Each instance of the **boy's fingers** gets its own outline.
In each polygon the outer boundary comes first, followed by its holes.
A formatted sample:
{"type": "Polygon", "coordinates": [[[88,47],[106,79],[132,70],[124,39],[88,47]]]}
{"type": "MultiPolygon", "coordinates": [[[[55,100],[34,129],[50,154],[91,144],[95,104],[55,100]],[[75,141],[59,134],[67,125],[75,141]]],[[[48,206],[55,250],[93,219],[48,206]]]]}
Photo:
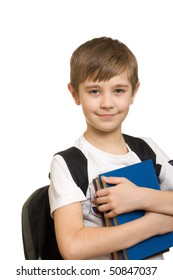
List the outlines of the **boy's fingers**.
{"type": "Polygon", "coordinates": [[[101,189],[97,191],[97,195],[98,197],[102,197],[107,196],[108,192],[108,191],[107,187],[106,189],[101,189]]]}
{"type": "MultiPolygon", "coordinates": [[[[121,183],[124,183],[127,179],[123,177],[102,177],[102,180],[107,183],[113,185],[117,185],[121,183]]],[[[110,188],[104,188],[97,191],[97,196],[100,197],[106,196],[111,192],[110,188]]]]}
{"type": "Polygon", "coordinates": [[[104,204],[108,203],[108,197],[106,195],[102,195],[102,193],[99,195],[98,196],[96,199],[96,203],[99,205],[100,204],[104,204]]]}
{"type": "Polygon", "coordinates": [[[126,178],[122,177],[104,177],[103,175],[102,179],[104,182],[112,184],[118,184],[122,183],[127,180],[126,178]]]}

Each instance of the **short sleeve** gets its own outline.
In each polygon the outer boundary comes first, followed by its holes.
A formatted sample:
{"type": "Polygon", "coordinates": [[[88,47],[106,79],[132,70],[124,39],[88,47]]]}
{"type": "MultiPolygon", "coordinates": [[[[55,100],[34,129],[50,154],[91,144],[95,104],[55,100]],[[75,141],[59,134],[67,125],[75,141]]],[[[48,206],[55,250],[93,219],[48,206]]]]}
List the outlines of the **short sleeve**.
{"type": "Polygon", "coordinates": [[[150,146],[152,148],[156,155],[156,162],[160,164],[162,167],[161,166],[161,171],[159,176],[160,184],[162,190],[173,190],[173,168],[172,161],[158,145],[150,138],[143,138],[150,146]]]}
{"type": "Polygon", "coordinates": [[[84,201],[86,198],[81,189],[77,186],[72,177],[66,163],[61,155],[55,155],[53,159],[51,164],[50,181],[49,194],[49,198],[51,213],[52,214],[54,210],[61,207],[75,202],[84,201]]]}

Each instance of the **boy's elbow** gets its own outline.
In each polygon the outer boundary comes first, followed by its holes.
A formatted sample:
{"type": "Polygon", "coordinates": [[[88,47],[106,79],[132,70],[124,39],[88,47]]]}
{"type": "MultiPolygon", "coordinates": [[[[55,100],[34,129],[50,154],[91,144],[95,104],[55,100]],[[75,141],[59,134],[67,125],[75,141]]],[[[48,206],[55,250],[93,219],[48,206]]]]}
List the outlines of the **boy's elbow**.
{"type": "Polygon", "coordinates": [[[82,250],[78,248],[78,245],[74,244],[69,244],[65,246],[64,245],[61,249],[60,247],[60,252],[63,259],[66,260],[82,260],[83,258],[81,251],[82,250]]]}

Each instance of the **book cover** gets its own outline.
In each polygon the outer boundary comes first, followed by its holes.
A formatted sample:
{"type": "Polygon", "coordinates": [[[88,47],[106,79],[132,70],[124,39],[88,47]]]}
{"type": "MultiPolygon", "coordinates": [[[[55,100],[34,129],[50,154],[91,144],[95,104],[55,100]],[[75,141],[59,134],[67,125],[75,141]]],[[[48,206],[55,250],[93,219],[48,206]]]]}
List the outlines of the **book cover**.
{"type": "MultiPolygon", "coordinates": [[[[96,183],[98,189],[101,188],[109,187],[113,186],[102,182],[102,176],[111,177],[109,176],[118,177],[124,177],[128,179],[138,186],[141,187],[154,188],[152,189],[160,190],[160,186],[155,171],[152,160],[147,160],[142,162],[128,166],[108,172],[100,174],[96,183]]],[[[121,251],[114,253],[114,258],[119,259],[140,260],[145,259],[159,253],[167,251],[171,247],[173,246],[173,232],[169,233],[155,236],[141,242],[131,247],[121,251]]],[[[106,226],[114,226],[128,222],[139,218],[145,214],[145,210],[136,210],[131,212],[118,215],[114,218],[110,219],[106,219],[106,226]]]]}

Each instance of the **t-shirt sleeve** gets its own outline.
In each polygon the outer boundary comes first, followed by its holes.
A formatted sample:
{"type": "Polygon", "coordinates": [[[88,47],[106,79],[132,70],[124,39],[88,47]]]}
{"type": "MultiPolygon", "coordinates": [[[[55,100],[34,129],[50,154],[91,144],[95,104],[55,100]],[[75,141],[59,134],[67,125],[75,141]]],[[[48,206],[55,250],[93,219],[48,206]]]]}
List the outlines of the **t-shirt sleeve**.
{"type": "Polygon", "coordinates": [[[62,156],[58,155],[55,155],[53,159],[51,165],[49,194],[49,198],[51,214],[52,214],[54,210],[61,207],[75,202],[84,201],[86,198],[82,191],[76,184],[73,179],[65,161],[64,160],[62,156]]]}
{"type": "Polygon", "coordinates": [[[150,146],[152,148],[156,155],[156,162],[162,166],[161,169],[160,176],[159,174],[160,185],[162,190],[173,190],[173,166],[170,162],[170,159],[160,147],[150,138],[143,138],[150,146]]]}

